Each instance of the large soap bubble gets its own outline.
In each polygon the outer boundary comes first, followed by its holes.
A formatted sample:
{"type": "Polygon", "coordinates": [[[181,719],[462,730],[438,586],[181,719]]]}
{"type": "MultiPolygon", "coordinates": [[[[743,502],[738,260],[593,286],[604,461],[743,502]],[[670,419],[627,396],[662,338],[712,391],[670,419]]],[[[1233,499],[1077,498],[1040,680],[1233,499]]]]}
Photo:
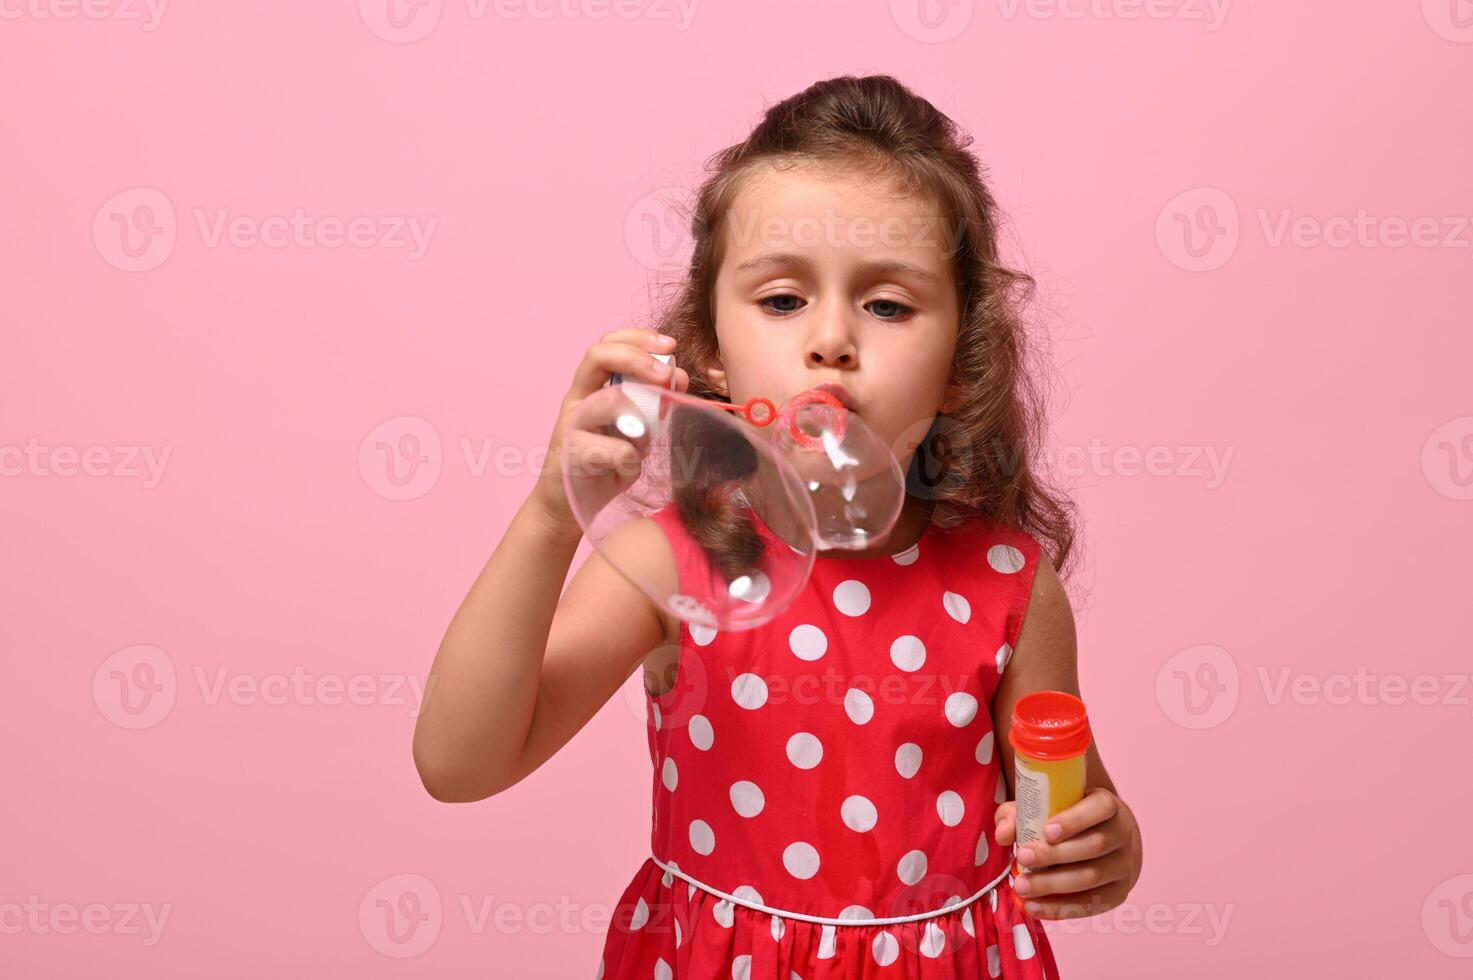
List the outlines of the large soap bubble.
{"type": "Polygon", "coordinates": [[[792,398],[779,412],[768,398],[733,406],[635,382],[624,382],[600,389],[575,407],[563,448],[563,478],[572,511],[597,551],[620,573],[676,618],[712,629],[737,630],[761,626],[782,612],[803,588],[819,551],[863,548],[877,542],[891,531],[904,500],[903,474],[889,448],[826,392],[811,391],[792,398]]]}

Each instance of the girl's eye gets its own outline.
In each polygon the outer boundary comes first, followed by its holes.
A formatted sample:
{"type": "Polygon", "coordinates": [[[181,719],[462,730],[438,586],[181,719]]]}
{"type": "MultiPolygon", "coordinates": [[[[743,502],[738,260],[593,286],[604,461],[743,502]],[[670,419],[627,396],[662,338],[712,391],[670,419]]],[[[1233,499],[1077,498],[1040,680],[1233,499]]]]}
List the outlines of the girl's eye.
{"type": "Polygon", "coordinates": [[[878,317],[883,320],[903,319],[914,311],[911,308],[892,300],[879,299],[871,302],[872,311],[878,317]]]}
{"type": "Polygon", "coordinates": [[[787,306],[788,301],[798,304],[802,302],[800,298],[791,294],[780,294],[760,299],[758,305],[770,312],[780,315],[787,315],[797,311],[798,306],[787,306]],[[780,308],[772,308],[771,303],[781,304],[780,308]]]}

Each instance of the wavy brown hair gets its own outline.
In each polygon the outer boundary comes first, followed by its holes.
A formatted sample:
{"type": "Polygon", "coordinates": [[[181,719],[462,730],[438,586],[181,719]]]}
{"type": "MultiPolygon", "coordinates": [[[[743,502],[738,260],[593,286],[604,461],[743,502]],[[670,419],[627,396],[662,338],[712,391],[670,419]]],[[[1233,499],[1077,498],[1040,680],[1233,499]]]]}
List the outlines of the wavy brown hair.
{"type": "MultiPolygon", "coordinates": [[[[688,267],[673,285],[674,297],[656,317],[662,331],[676,337],[676,362],[688,371],[693,396],[730,402],[706,382],[705,369],[718,355],[713,293],[725,238],[723,221],[754,168],[761,164],[811,163],[860,170],[928,199],[938,210],[947,233],[959,304],[959,332],[950,384],[959,394],[960,409],[937,417],[913,457],[907,480],[908,493],[935,501],[929,520],[939,527],[952,527],[975,518],[1033,534],[1062,574],[1075,542],[1075,504],[1063,493],[1048,486],[1033,468],[1034,455],[1043,441],[1046,418],[1042,389],[1028,369],[1034,353],[1022,313],[1035,288],[1032,276],[1005,266],[999,256],[999,209],[985,181],[985,169],[967,148],[973,141],[948,117],[888,74],[828,78],[770,107],[748,137],[707,159],[708,178],[701,184],[689,219],[694,248],[688,267]]],[[[675,506],[691,533],[731,578],[760,556],[760,540],[750,525],[736,518],[706,480],[677,490],[675,506]]]]}

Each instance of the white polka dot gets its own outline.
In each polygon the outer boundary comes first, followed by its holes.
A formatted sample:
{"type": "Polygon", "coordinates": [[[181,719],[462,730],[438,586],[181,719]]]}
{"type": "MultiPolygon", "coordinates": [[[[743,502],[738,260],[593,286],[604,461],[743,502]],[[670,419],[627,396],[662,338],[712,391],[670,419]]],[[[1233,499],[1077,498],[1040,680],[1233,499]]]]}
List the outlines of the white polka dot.
{"type": "Polygon", "coordinates": [[[799,841],[788,845],[784,850],[782,859],[785,868],[792,876],[801,880],[811,879],[817,872],[819,867],[819,856],[817,851],[811,844],[799,841]]]}
{"type": "Polygon", "coordinates": [[[1000,976],[1001,971],[1000,952],[997,944],[990,944],[986,949],[987,966],[989,977],[995,978],[1000,976]]]}
{"type": "Polygon", "coordinates": [[[996,803],[1001,804],[1008,801],[1006,781],[999,770],[995,788],[994,799],[996,803]]]}
{"type": "Polygon", "coordinates": [[[1013,648],[1005,642],[998,650],[996,654],[996,664],[998,673],[1002,673],[1008,663],[1013,652],[1013,648]]]}
{"type": "Polygon", "coordinates": [[[981,764],[986,765],[990,763],[993,755],[994,747],[994,741],[995,731],[989,730],[979,741],[975,753],[976,760],[981,764]]]}
{"type": "Polygon", "coordinates": [[[654,980],[673,980],[673,972],[671,967],[661,958],[657,958],[653,974],[654,980]]]}
{"type": "Polygon", "coordinates": [[[639,898],[634,908],[629,926],[629,931],[635,931],[641,929],[648,921],[650,917],[650,911],[648,906],[643,898],[639,898]]]}
{"type": "Polygon", "coordinates": [[[761,894],[752,885],[742,885],[733,890],[733,897],[755,905],[760,905],[764,904],[761,894]]]}
{"type": "Polygon", "coordinates": [[[772,935],[774,941],[779,941],[784,933],[785,929],[784,923],[780,916],[773,914],[771,918],[770,926],[772,935]]]}
{"type": "Polygon", "coordinates": [[[898,565],[903,566],[908,566],[915,563],[918,559],[920,553],[919,542],[901,552],[891,556],[893,561],[898,565]]]}
{"type": "Polygon", "coordinates": [[[868,723],[874,716],[874,703],[871,697],[862,690],[851,688],[845,693],[844,704],[846,714],[856,724],[862,725],[868,723]]]}
{"type": "Polygon", "coordinates": [[[1032,937],[1025,923],[1017,923],[1012,926],[1012,938],[1016,957],[1020,960],[1027,960],[1034,956],[1035,949],[1032,937]]]}
{"type": "Polygon", "coordinates": [[[791,632],[789,638],[790,650],[799,658],[806,661],[818,660],[826,653],[828,643],[827,637],[819,627],[809,624],[796,626],[791,632]]]}
{"type": "Polygon", "coordinates": [[[704,715],[694,714],[687,725],[691,743],[699,750],[706,751],[711,748],[714,740],[714,733],[711,723],[704,715]]]}
{"type": "Polygon", "coordinates": [[[757,785],[749,781],[739,781],[732,784],[730,788],[730,798],[734,808],[741,816],[749,818],[756,816],[762,811],[765,805],[765,796],[757,785]]]}
{"type": "Polygon", "coordinates": [[[728,584],[727,590],[729,595],[738,600],[753,604],[760,603],[767,598],[771,590],[771,582],[763,572],[758,571],[749,576],[745,575],[739,576],[728,584]]]}
{"type": "Polygon", "coordinates": [[[969,906],[968,908],[963,909],[961,919],[964,930],[972,937],[975,938],[975,926],[972,915],[972,911],[969,906]]]}
{"type": "Polygon", "coordinates": [[[877,964],[882,967],[887,966],[896,961],[899,955],[899,944],[895,937],[888,931],[881,931],[875,937],[872,944],[872,953],[877,964]]]}
{"type": "Polygon", "coordinates": [[[713,906],[713,917],[723,928],[732,928],[734,921],[734,903],[727,899],[722,899],[713,906]]]}
{"type": "Polygon", "coordinates": [[[893,663],[900,669],[906,671],[914,671],[919,669],[925,661],[926,651],[923,642],[917,637],[913,635],[902,635],[893,642],[890,649],[890,656],[893,663]]]}
{"type": "Polygon", "coordinates": [[[859,905],[851,905],[844,908],[836,918],[843,920],[867,919],[874,917],[872,912],[866,907],[859,905]]]}
{"type": "Polygon", "coordinates": [[[945,946],[945,934],[935,922],[927,922],[922,940],[919,944],[920,953],[928,958],[934,959],[939,957],[945,946]]]}
{"type": "Polygon", "coordinates": [[[817,955],[817,959],[832,959],[836,953],[836,927],[830,924],[826,924],[821,927],[820,943],[817,955]]]}
{"type": "Polygon", "coordinates": [[[840,583],[834,588],[833,599],[835,607],[842,613],[851,617],[862,616],[871,606],[871,592],[862,582],[850,579],[840,583]]]}
{"type": "Polygon", "coordinates": [[[967,692],[957,691],[948,696],[944,705],[945,714],[949,722],[954,726],[960,728],[970,724],[976,717],[980,703],[975,696],[967,692]]]}
{"type": "Polygon", "coordinates": [[[817,766],[821,760],[823,750],[822,745],[818,738],[811,733],[799,732],[790,737],[786,746],[786,753],[791,763],[801,769],[811,769],[817,766]]]}
{"type": "Polygon", "coordinates": [[[974,861],[974,865],[979,867],[986,863],[990,849],[990,844],[988,831],[984,829],[978,839],[975,850],[974,861]]]}
{"type": "Polygon", "coordinates": [[[677,768],[673,758],[666,757],[662,769],[662,780],[667,789],[673,791],[676,789],[678,778],[677,768]]]}
{"type": "Polygon", "coordinates": [[[904,885],[913,885],[920,881],[926,874],[928,863],[925,853],[920,850],[912,850],[903,855],[897,866],[897,872],[904,885]]]}
{"type": "Polygon", "coordinates": [[[841,817],[844,824],[852,830],[862,833],[870,831],[877,823],[877,810],[873,803],[865,797],[860,795],[852,795],[845,799],[841,805],[841,817]]]}
{"type": "Polygon", "coordinates": [[[768,696],[768,686],[761,676],[751,673],[744,673],[737,676],[733,681],[731,689],[733,699],[739,706],[752,710],[762,707],[766,703],[768,696]]]}
{"type": "Polygon", "coordinates": [[[689,631],[693,640],[697,645],[704,646],[708,645],[713,641],[717,634],[717,630],[706,626],[695,624],[689,625],[689,631]]]}
{"type": "Polygon", "coordinates": [[[660,731],[662,722],[662,716],[658,704],[651,702],[652,714],[655,731],[660,731]]]}
{"type": "Polygon", "coordinates": [[[682,930],[678,918],[674,918],[674,925],[675,941],[677,949],[682,944],[682,930]]]}
{"type": "Polygon", "coordinates": [[[969,601],[959,594],[948,591],[943,594],[943,606],[946,612],[955,620],[964,624],[971,619],[971,607],[969,601]]]}
{"type": "Polygon", "coordinates": [[[1015,547],[1005,544],[997,544],[990,547],[987,553],[988,564],[995,570],[1001,573],[1008,574],[1015,573],[1022,569],[1025,563],[1025,558],[1022,552],[1015,547]]]}
{"type": "Polygon", "coordinates": [[[714,849],[715,843],[714,833],[710,825],[699,819],[691,822],[689,829],[689,838],[692,849],[702,855],[710,855],[714,849]]]}
{"type": "Polygon", "coordinates": [[[938,797],[936,806],[939,818],[943,824],[949,827],[957,826],[964,817],[965,807],[962,797],[954,791],[948,790],[941,793],[938,797]]]}
{"type": "Polygon", "coordinates": [[[605,972],[605,966],[601,958],[596,975],[595,980],[602,980],[605,972]]]}
{"type": "Polygon", "coordinates": [[[744,954],[735,957],[732,962],[731,971],[732,980],[750,980],[752,963],[752,956],[748,954],[744,954]]]}
{"type": "Polygon", "coordinates": [[[910,779],[915,775],[919,768],[922,757],[922,751],[916,743],[904,743],[897,750],[895,760],[896,769],[903,778],[910,779]]]}

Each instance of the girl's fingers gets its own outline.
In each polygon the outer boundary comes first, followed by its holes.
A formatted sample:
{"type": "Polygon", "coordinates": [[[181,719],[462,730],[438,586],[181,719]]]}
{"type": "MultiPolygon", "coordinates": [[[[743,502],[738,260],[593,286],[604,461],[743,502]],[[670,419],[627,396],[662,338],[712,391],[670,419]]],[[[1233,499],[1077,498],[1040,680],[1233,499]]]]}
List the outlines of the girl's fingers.
{"type": "Polygon", "coordinates": [[[994,840],[1000,846],[1006,847],[1013,845],[1015,830],[1015,809],[1016,805],[1014,801],[1008,801],[998,806],[994,814],[995,823],[994,840]]]}
{"type": "Polygon", "coordinates": [[[1101,787],[1091,787],[1079,802],[1050,817],[1045,826],[1044,835],[1047,841],[1056,842],[1068,839],[1089,828],[1113,818],[1119,810],[1116,795],[1101,787]]]}
{"type": "Polygon", "coordinates": [[[590,347],[576,370],[568,395],[569,401],[577,401],[588,396],[608,382],[611,373],[616,371],[638,380],[658,385],[666,384],[670,376],[668,368],[653,357],[654,353],[667,354],[674,352],[673,340],[660,340],[657,330],[645,328],[633,328],[628,330],[614,331],[590,347]]]}
{"type": "Polygon", "coordinates": [[[1111,854],[1123,846],[1123,841],[1118,840],[1104,828],[1096,827],[1070,838],[1054,844],[1032,840],[1018,849],[1018,860],[1023,866],[1041,868],[1091,860],[1111,854]]]}
{"type": "Polygon", "coordinates": [[[1102,858],[1023,873],[1014,883],[1014,890],[1019,896],[1031,901],[1045,896],[1097,891],[1125,878],[1128,873],[1128,860],[1122,860],[1120,855],[1113,853],[1102,858]]]}

